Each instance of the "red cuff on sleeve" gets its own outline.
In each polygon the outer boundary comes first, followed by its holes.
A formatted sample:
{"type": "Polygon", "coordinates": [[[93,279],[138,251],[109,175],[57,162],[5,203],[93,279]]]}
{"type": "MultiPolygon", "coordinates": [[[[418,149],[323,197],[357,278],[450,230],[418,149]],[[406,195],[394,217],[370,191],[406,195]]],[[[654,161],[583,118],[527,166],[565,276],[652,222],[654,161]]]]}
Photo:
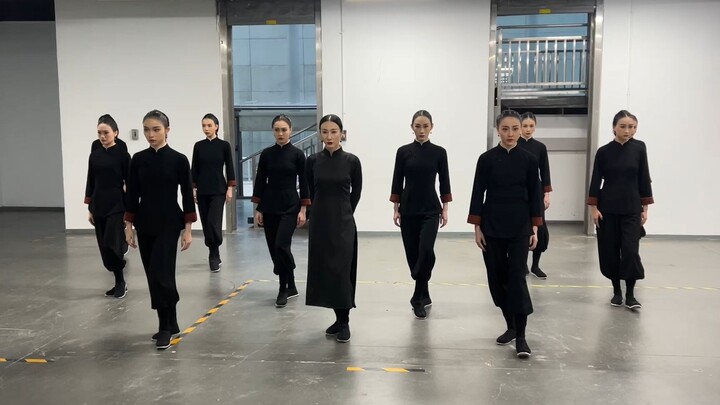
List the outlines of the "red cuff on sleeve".
{"type": "Polygon", "coordinates": [[[184,216],[184,223],[195,222],[197,221],[197,216],[195,212],[190,212],[192,213],[185,213],[184,216]]]}
{"type": "Polygon", "coordinates": [[[399,203],[400,201],[400,195],[398,194],[391,194],[390,198],[389,200],[394,203],[399,203]]]}
{"type": "Polygon", "coordinates": [[[91,202],[91,197],[85,197],[84,200],[84,204],[90,204],[91,202]]]}
{"type": "Polygon", "coordinates": [[[641,198],[641,205],[649,205],[654,203],[654,198],[652,197],[644,197],[646,198],[641,198]]]}
{"type": "Polygon", "coordinates": [[[596,206],[598,205],[598,198],[596,197],[588,197],[586,201],[587,205],[596,206]]]}
{"type": "Polygon", "coordinates": [[[552,191],[552,186],[550,185],[546,185],[548,186],[544,186],[543,191],[547,193],[548,192],[552,192],[553,190],[552,191]]]}
{"type": "Polygon", "coordinates": [[[259,204],[261,200],[259,197],[254,196],[251,198],[251,202],[254,203],[259,204]]]}
{"type": "Polygon", "coordinates": [[[453,200],[452,195],[450,192],[449,194],[445,194],[441,196],[441,202],[444,203],[450,202],[453,200]]]}
{"type": "Polygon", "coordinates": [[[302,207],[303,206],[310,206],[312,203],[310,199],[301,199],[300,203],[302,207]]]}
{"type": "Polygon", "coordinates": [[[133,213],[126,212],[124,215],[124,221],[126,221],[132,223],[135,221],[135,214],[133,213]]]}
{"type": "Polygon", "coordinates": [[[236,180],[231,180],[227,182],[227,186],[230,187],[236,187],[237,185],[237,184],[236,180]]]}
{"type": "Polygon", "coordinates": [[[532,225],[535,226],[539,226],[543,225],[543,221],[542,217],[533,217],[531,218],[532,222],[532,225]]]}
{"type": "Polygon", "coordinates": [[[467,221],[468,223],[476,225],[481,225],[481,216],[473,215],[469,215],[467,221]]]}

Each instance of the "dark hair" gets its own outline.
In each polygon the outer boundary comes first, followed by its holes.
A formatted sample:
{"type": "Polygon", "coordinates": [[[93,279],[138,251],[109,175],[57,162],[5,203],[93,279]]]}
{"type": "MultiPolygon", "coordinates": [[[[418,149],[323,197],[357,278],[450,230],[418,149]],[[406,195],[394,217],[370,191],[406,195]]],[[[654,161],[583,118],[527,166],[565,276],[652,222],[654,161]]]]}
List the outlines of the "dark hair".
{"type": "Polygon", "coordinates": [[[496,118],[495,123],[496,128],[498,128],[500,124],[501,121],[505,118],[510,117],[515,118],[519,121],[522,122],[520,115],[514,110],[503,110],[496,118]]]}
{"type": "Polygon", "coordinates": [[[427,117],[430,122],[430,124],[433,124],[432,116],[431,115],[428,111],[424,110],[418,110],[413,116],[411,124],[412,125],[418,117],[427,117]]]}
{"type": "MultiPolygon", "coordinates": [[[[219,121],[217,117],[213,114],[212,113],[208,113],[204,115],[201,121],[207,119],[208,119],[212,120],[215,124],[215,125],[219,127],[219,121]]],[[[217,136],[218,130],[218,129],[217,128],[215,132],[217,136]]]]}
{"type": "Polygon", "coordinates": [[[537,124],[537,120],[535,115],[531,112],[525,112],[520,116],[520,120],[521,122],[527,119],[531,119],[532,120],[537,124]]]}
{"type": "Polygon", "coordinates": [[[318,126],[319,127],[324,123],[329,121],[334,123],[338,125],[339,128],[342,132],[343,128],[343,124],[341,119],[337,115],[331,114],[330,114],[323,116],[320,120],[318,126]]]}
{"type": "Polygon", "coordinates": [[[148,119],[155,119],[161,122],[165,128],[169,128],[169,119],[166,114],[156,109],[149,112],[144,116],[143,121],[143,122],[148,119]]]}
{"type": "Polygon", "coordinates": [[[626,110],[621,110],[614,116],[612,126],[615,127],[619,121],[620,119],[625,118],[627,117],[633,119],[637,124],[638,120],[637,117],[628,111],[626,110]]]}
{"type": "Polygon", "coordinates": [[[271,124],[271,128],[272,126],[273,128],[276,122],[281,121],[287,123],[290,128],[292,128],[292,123],[289,117],[284,114],[281,114],[274,117],[271,124]]]}
{"type": "Polygon", "coordinates": [[[110,126],[113,132],[119,132],[118,127],[116,122],[112,116],[108,114],[103,114],[105,115],[100,116],[98,120],[97,125],[104,124],[110,126]]]}

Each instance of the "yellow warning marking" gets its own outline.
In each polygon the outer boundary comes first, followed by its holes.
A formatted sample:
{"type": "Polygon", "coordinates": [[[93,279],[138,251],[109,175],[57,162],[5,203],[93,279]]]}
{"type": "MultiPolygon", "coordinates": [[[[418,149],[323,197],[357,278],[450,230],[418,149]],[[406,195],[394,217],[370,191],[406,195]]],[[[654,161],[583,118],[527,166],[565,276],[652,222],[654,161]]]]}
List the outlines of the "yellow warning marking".
{"type": "Polygon", "coordinates": [[[277,20],[271,19],[270,20],[266,20],[266,25],[277,25],[277,20]]]}
{"type": "Polygon", "coordinates": [[[3,358],[0,358],[0,362],[7,362],[7,359],[3,358]]]}
{"type": "Polygon", "coordinates": [[[48,361],[44,359],[25,359],[24,361],[28,363],[47,363],[48,361]]]}
{"type": "Polygon", "coordinates": [[[196,330],[197,327],[207,321],[210,316],[218,311],[220,308],[228,303],[232,297],[234,297],[238,295],[240,291],[244,290],[254,280],[248,280],[230,293],[214,307],[207,311],[207,313],[200,318],[192,325],[183,331],[180,335],[175,338],[171,340],[170,344],[174,346],[181,342],[184,337],[196,330]]]}
{"type": "Polygon", "coordinates": [[[678,288],[676,287],[663,287],[666,289],[674,290],[678,290],[678,288]]]}
{"type": "Polygon", "coordinates": [[[695,290],[698,288],[692,287],[682,287],[683,289],[688,290],[695,290]]]}
{"type": "Polygon", "coordinates": [[[383,368],[383,370],[387,372],[398,373],[408,373],[409,371],[403,368],[383,368]]]}
{"type": "Polygon", "coordinates": [[[361,371],[365,371],[364,369],[357,367],[347,367],[346,371],[356,372],[361,371]]]}

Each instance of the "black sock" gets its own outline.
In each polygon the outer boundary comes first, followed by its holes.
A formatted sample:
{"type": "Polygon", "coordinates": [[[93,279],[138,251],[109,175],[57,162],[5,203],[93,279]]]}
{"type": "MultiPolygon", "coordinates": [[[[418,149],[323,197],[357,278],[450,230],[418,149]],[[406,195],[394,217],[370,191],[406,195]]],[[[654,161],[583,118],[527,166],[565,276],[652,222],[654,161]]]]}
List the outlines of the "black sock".
{"type": "Polygon", "coordinates": [[[288,286],[288,276],[286,272],[281,271],[279,275],[279,278],[280,292],[286,291],[288,286]]]}
{"type": "Polygon", "coordinates": [[[619,278],[618,280],[613,279],[615,280],[610,280],[612,281],[613,291],[614,295],[622,295],[621,284],[620,286],[620,282],[619,278]]]}
{"type": "Polygon", "coordinates": [[[525,333],[527,322],[527,315],[525,315],[515,314],[514,317],[515,321],[516,333],[516,338],[519,339],[524,339],[525,337],[525,333]]]}
{"type": "Polygon", "coordinates": [[[115,283],[118,284],[125,281],[124,278],[123,270],[121,269],[122,270],[113,271],[113,274],[115,278],[115,283]]]}
{"type": "Polygon", "coordinates": [[[502,311],[504,319],[506,320],[506,325],[508,330],[514,330],[515,328],[515,320],[512,314],[511,315],[508,311],[503,309],[502,311]]]}
{"type": "Polygon", "coordinates": [[[629,299],[634,298],[634,289],[636,282],[636,280],[626,280],[626,299],[629,299]]]}
{"type": "Polygon", "coordinates": [[[295,282],[294,275],[292,270],[288,276],[287,283],[287,287],[290,289],[297,289],[295,282]]]}
{"type": "Polygon", "coordinates": [[[535,250],[532,254],[532,264],[531,268],[534,269],[538,269],[539,267],[539,263],[542,252],[535,250]]]}
{"type": "Polygon", "coordinates": [[[158,326],[158,331],[162,331],[167,330],[168,318],[168,313],[166,308],[157,308],[158,320],[159,321],[158,326]]]}
{"type": "Polygon", "coordinates": [[[350,309],[334,309],[334,311],[336,315],[336,322],[340,325],[345,325],[349,324],[349,315],[350,309]]]}

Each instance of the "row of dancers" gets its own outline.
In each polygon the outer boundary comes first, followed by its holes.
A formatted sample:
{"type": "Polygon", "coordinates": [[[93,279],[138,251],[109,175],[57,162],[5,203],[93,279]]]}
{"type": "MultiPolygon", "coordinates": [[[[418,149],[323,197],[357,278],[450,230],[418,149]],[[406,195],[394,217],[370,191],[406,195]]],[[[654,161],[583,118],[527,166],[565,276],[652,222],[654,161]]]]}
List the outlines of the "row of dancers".
{"type": "MultiPolygon", "coordinates": [[[[128,289],[123,277],[125,246],[138,247],[150,290],[152,308],[158,311],[159,327],[153,338],[159,350],[169,347],[172,336],[180,332],[175,308],[179,299],[175,277],[177,242],[181,238],[181,252],[192,244],[191,225],[197,218],[195,203],[199,207],[211,271],[219,271],[222,209],[236,185],[229,143],[217,138],[218,119],[210,113],[201,119],[205,138],[195,144],[192,161],[166,144],[170,128],[168,115],[153,109],[143,118],[143,131],[150,147],[130,157],[118,137],[117,123],[107,114],[98,120],[98,140],[90,155],[86,199],[105,267],[115,275],[115,286],[105,294],[122,299],[128,289]],[[177,201],[178,187],[182,196],[180,206],[177,201]]],[[[309,157],[291,143],[292,121],[285,115],[276,116],[271,123],[276,143],[261,152],[251,200],[256,204],[255,221],[263,227],[273,267],[280,284],[275,306],[281,308],[298,295],[294,272],[296,267],[291,247],[294,230],[309,221],[309,243],[306,304],[334,309],[336,320],[325,332],[341,342],[350,341],[349,312],[355,306],[358,248],[354,214],[363,190],[360,158],[344,150],[341,144],[343,124],[339,116],[329,114],[319,120],[319,134],[325,148],[309,157]]],[[[525,359],[532,354],[525,336],[528,315],[534,312],[526,281],[528,272],[543,280],[547,275],[538,267],[541,254],[548,248],[549,236],[543,214],[550,204],[551,183],[546,146],[533,138],[537,117],[509,110],[501,113],[495,122],[499,145],[479,155],[467,222],[474,225],[476,245],[482,250],[490,292],[495,305],[501,309],[507,328],[496,340],[501,346],[515,341],[517,356],[525,359]],[[528,250],[532,251],[532,265],[527,269],[528,250]]],[[[647,206],[653,203],[645,144],[634,138],[638,118],[623,109],[613,119],[614,139],[597,151],[587,202],[597,229],[601,271],[614,285],[612,305],[637,309],[641,305],[633,295],[635,281],[645,277],[639,254],[639,242],[647,216],[647,206]],[[620,280],[626,280],[626,293],[623,301],[620,280]]],[[[393,222],[400,227],[406,258],[415,286],[410,302],[415,318],[426,319],[431,300],[428,286],[435,263],[434,245],[438,230],[448,223],[448,206],[452,199],[446,150],[430,141],[433,125],[431,113],[420,109],[410,120],[415,141],[398,149],[394,167],[390,200],[393,204],[393,222]]]]}

